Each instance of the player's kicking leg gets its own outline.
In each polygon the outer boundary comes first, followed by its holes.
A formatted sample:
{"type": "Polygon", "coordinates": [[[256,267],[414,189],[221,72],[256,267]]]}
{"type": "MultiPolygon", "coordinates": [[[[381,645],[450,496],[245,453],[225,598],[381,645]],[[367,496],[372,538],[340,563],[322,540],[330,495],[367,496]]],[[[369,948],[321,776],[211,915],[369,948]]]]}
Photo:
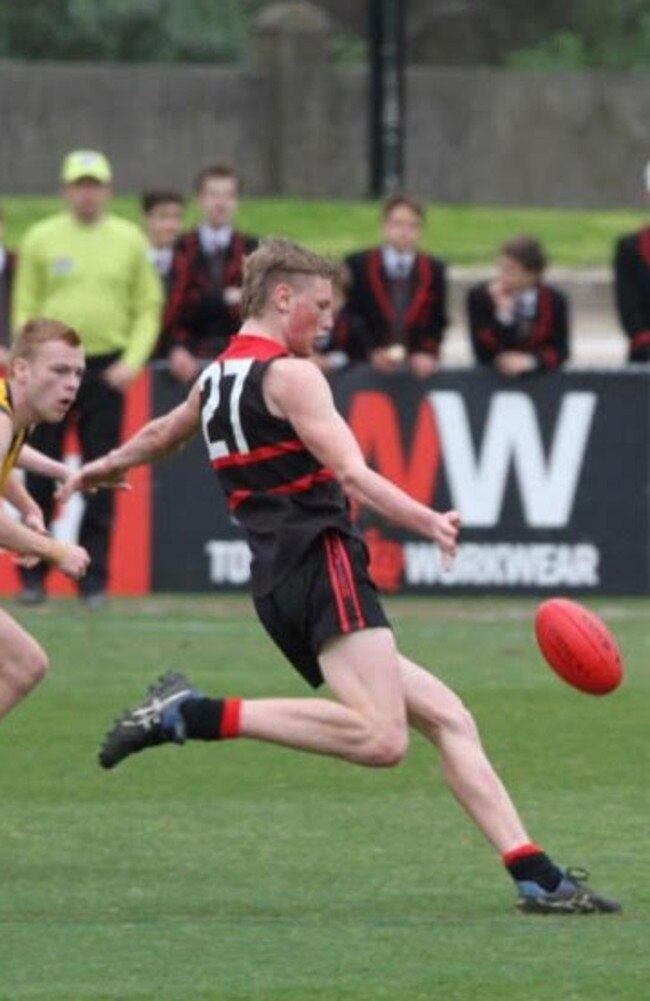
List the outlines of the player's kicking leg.
{"type": "Polygon", "coordinates": [[[529,837],[505,789],[485,755],[473,719],[457,697],[442,682],[397,654],[390,629],[367,629],[327,642],[318,658],[323,675],[339,702],[316,699],[269,699],[247,700],[203,698],[181,675],[169,675],[152,688],[144,701],[123,715],[108,734],[99,759],[108,769],[134,752],[163,743],[245,737],[280,744],[297,749],[341,757],[355,763],[376,767],[397,764],[407,748],[407,721],[425,735],[439,750],[446,780],[459,801],[500,854],[519,891],[519,908],[525,912],[570,914],[618,911],[621,906],[592,892],[576,874],[560,869],[529,837]]]}
{"type": "Polygon", "coordinates": [[[438,748],[447,785],[475,823],[500,854],[517,887],[519,909],[527,913],[560,914],[610,913],[620,911],[620,904],[597,894],[584,883],[586,872],[561,869],[531,840],[505,788],[485,754],[474,720],[459,698],[439,680],[400,655],[400,662],[409,722],[438,748]]]}
{"type": "Polygon", "coordinates": [[[390,766],[399,762],[406,752],[408,741],[407,723],[398,658],[390,630],[382,628],[364,630],[326,642],[319,658],[323,675],[339,701],[312,698],[239,700],[203,698],[181,674],[169,674],[152,686],[142,702],[122,714],[109,732],[100,753],[100,763],[107,768],[113,767],[126,757],[143,749],[165,743],[183,743],[189,739],[211,740],[237,736],[281,744],[295,749],[339,757],[355,763],[372,767],[390,766]]]}
{"type": "Polygon", "coordinates": [[[45,674],[48,668],[48,657],[35,639],[7,614],[0,610],[0,719],[4,716],[35,687],[45,674]]]}

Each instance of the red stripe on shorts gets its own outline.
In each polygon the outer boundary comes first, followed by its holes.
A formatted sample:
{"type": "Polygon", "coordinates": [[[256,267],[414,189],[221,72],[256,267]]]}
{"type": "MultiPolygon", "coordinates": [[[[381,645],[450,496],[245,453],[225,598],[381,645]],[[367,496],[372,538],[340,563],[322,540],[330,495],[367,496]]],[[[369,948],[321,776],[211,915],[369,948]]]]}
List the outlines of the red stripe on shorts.
{"type": "Polygon", "coordinates": [[[337,532],[328,532],[325,536],[325,544],[328,563],[328,572],[337,607],[340,625],[343,633],[347,633],[355,629],[362,629],[367,625],[363,615],[352,568],[344,541],[337,532]]]}
{"type": "Polygon", "coordinates": [[[347,589],[357,622],[357,628],[360,629],[364,628],[366,624],[362,611],[351,565],[348,553],[344,542],[341,537],[337,535],[335,539],[336,548],[341,562],[343,572],[346,578],[347,589]]]}
{"type": "Polygon", "coordinates": [[[345,605],[345,599],[341,590],[340,581],[337,573],[336,562],[333,549],[333,541],[331,533],[326,533],[324,537],[324,544],[327,562],[328,574],[334,597],[340,626],[342,633],[349,633],[351,628],[345,605]]]}

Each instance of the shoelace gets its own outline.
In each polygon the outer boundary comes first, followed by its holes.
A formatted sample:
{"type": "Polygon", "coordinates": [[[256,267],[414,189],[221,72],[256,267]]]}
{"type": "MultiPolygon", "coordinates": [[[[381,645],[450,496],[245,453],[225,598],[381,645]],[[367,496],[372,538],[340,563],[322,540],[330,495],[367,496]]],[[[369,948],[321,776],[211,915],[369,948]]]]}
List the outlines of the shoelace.
{"type": "Polygon", "coordinates": [[[566,876],[577,884],[582,885],[589,879],[589,875],[588,871],[580,867],[570,867],[565,870],[566,876]]]}

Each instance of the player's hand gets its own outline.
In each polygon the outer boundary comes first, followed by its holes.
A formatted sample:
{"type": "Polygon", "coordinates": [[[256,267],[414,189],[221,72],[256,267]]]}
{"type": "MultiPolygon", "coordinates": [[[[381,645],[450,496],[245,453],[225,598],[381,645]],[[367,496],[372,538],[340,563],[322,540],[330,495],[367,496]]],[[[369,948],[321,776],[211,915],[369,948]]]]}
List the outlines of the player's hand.
{"type": "Polygon", "coordinates": [[[67,576],[73,580],[80,580],[85,574],[90,562],[90,557],[86,550],[81,546],[70,544],[66,544],[60,557],[57,561],[58,568],[67,576]]]}
{"type": "Polygon", "coordinates": [[[505,351],[496,356],[494,363],[495,367],[500,374],[507,377],[515,377],[532,371],[536,366],[536,362],[533,356],[523,352],[515,351],[505,351]]]}
{"type": "Polygon", "coordinates": [[[408,365],[411,372],[416,378],[424,379],[434,375],[437,371],[439,366],[438,361],[433,355],[425,352],[412,352],[408,358],[408,365]]]}
{"type": "Polygon", "coordinates": [[[402,345],[393,345],[387,348],[376,348],[370,354],[370,363],[372,367],[381,372],[388,373],[394,373],[401,369],[404,363],[406,356],[406,352],[402,345]]]}
{"type": "Polygon", "coordinates": [[[241,303],[242,295],[242,288],[237,286],[229,286],[223,289],[222,295],[225,302],[228,306],[237,306],[241,303]]]}
{"type": "MultiPolygon", "coordinates": [[[[43,514],[39,506],[35,504],[24,512],[21,519],[24,525],[39,534],[44,535],[48,534],[45,524],[43,514]]],[[[40,557],[33,555],[23,554],[15,557],[13,561],[17,566],[26,569],[30,569],[37,565],[40,561],[40,557]]]]}
{"type": "Polygon", "coordinates": [[[135,378],[137,373],[122,361],[117,360],[106,369],[103,374],[103,380],[115,391],[121,393],[125,393],[135,378]]]}
{"type": "Polygon", "coordinates": [[[441,550],[444,569],[448,568],[456,554],[461,521],[459,513],[453,509],[443,513],[432,510],[433,520],[431,536],[441,550]]]}
{"type": "Polygon", "coordinates": [[[47,534],[47,531],[42,510],[38,505],[35,504],[22,514],[22,521],[25,526],[40,534],[47,534]]]}
{"type": "Polygon", "coordinates": [[[110,460],[110,456],[106,456],[84,465],[62,485],[57,495],[60,502],[65,503],[73,493],[78,491],[93,493],[100,489],[131,490],[124,471],[115,469],[110,460]]]}
{"type": "Polygon", "coordinates": [[[78,474],[72,467],[66,467],[66,473],[57,481],[54,493],[54,498],[58,503],[68,499],[71,493],[75,492],[78,488],[74,486],[68,492],[67,486],[70,481],[75,480],[78,474]]]}
{"type": "Polygon", "coordinates": [[[175,347],[170,352],[168,358],[168,369],[171,375],[183,384],[189,384],[194,380],[200,369],[200,361],[186,349],[182,347],[175,347]]]}

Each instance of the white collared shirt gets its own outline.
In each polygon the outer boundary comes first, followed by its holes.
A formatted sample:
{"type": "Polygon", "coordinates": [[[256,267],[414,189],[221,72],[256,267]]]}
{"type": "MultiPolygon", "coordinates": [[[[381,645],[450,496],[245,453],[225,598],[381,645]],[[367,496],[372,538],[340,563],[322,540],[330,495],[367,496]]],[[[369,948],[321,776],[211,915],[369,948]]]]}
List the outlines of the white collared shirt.
{"type": "Polygon", "coordinates": [[[496,310],[495,314],[498,321],[505,325],[512,325],[518,319],[531,320],[535,317],[537,312],[539,291],[536,285],[518,293],[511,298],[505,307],[501,306],[496,310]]]}
{"type": "Polygon", "coordinates": [[[391,279],[408,277],[414,264],[416,255],[414,251],[410,251],[400,252],[390,245],[385,245],[381,249],[384,267],[388,275],[391,279]]]}
{"type": "Polygon", "coordinates": [[[170,271],[173,257],[173,248],[169,247],[158,248],[150,246],[148,252],[149,259],[157,271],[162,277],[166,276],[170,271]]]}
{"type": "Polygon", "coordinates": [[[0,274],[4,273],[5,268],[7,260],[7,254],[6,249],[2,246],[0,246],[0,274]]]}
{"type": "Polygon", "coordinates": [[[520,315],[526,318],[533,318],[537,312],[539,292],[536,286],[523,290],[516,298],[516,312],[520,315]]]}
{"type": "Polygon", "coordinates": [[[202,248],[205,253],[210,254],[225,249],[231,241],[233,232],[232,227],[228,226],[223,226],[215,228],[210,226],[206,223],[202,223],[199,227],[199,240],[202,248]]]}

